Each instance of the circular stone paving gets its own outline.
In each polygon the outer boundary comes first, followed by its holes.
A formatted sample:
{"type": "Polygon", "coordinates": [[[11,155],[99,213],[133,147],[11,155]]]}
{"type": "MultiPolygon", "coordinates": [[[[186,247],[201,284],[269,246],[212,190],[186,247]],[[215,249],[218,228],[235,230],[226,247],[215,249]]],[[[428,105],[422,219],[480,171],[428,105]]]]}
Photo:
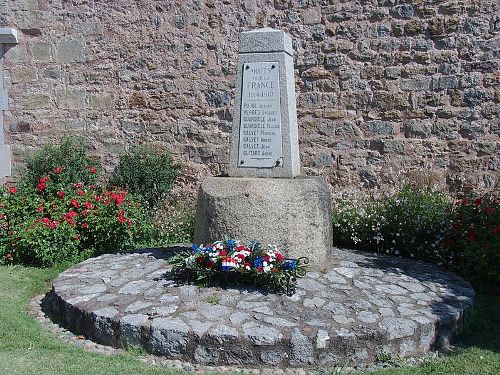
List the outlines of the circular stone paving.
{"type": "Polygon", "coordinates": [[[54,281],[49,303],[53,316],[77,334],[82,334],[99,343],[119,347],[135,346],[145,348],[148,352],[206,365],[216,365],[301,367],[330,366],[345,363],[360,365],[374,363],[377,354],[418,355],[445,346],[461,328],[466,312],[472,308],[474,292],[469,283],[435,266],[414,261],[333,248],[330,264],[325,264],[322,270],[310,272],[299,281],[294,296],[278,295],[250,287],[200,288],[194,285],[179,284],[170,278],[170,265],[165,261],[175,248],[160,250],[147,250],[124,254],[110,254],[87,260],[60,274],[54,281]]]}

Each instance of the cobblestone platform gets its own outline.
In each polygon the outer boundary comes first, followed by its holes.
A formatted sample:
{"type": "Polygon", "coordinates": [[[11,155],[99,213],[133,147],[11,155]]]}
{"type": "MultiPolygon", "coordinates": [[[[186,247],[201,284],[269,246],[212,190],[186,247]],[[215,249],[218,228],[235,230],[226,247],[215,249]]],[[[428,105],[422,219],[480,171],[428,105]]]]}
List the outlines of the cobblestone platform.
{"type": "Polygon", "coordinates": [[[298,281],[297,291],[294,296],[278,295],[243,286],[199,288],[193,285],[179,285],[169,277],[171,267],[165,261],[175,248],[164,250],[146,250],[134,253],[105,255],[85,261],[60,274],[54,281],[49,303],[53,315],[71,330],[102,344],[118,347],[139,346],[152,353],[205,365],[232,365],[250,367],[266,366],[293,367],[331,366],[348,361],[352,364],[372,364],[378,353],[390,353],[394,355],[418,355],[446,346],[461,328],[465,315],[472,308],[474,292],[469,283],[435,266],[413,261],[333,248],[332,263],[324,265],[324,270],[309,273],[298,281]]]}

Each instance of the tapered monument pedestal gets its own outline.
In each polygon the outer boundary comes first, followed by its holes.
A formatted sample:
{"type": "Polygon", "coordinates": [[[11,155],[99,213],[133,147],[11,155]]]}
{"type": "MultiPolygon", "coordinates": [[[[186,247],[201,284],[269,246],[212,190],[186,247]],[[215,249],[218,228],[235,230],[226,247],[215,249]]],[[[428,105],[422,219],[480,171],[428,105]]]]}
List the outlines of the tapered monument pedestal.
{"type": "Polygon", "coordinates": [[[308,257],[313,266],[320,266],[327,258],[332,246],[331,201],[328,187],[321,177],[302,177],[290,179],[282,178],[252,178],[210,177],[203,182],[199,190],[197,206],[194,239],[195,243],[207,243],[228,238],[246,241],[252,240],[259,241],[265,246],[270,243],[286,247],[285,255],[290,258],[308,257]]]}

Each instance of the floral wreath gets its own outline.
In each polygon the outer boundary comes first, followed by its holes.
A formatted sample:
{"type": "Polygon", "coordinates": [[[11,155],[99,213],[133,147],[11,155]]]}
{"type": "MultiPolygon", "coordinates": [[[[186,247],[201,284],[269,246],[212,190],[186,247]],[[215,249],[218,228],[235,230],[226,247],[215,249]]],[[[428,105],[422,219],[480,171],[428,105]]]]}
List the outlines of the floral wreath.
{"type": "Polygon", "coordinates": [[[247,247],[237,240],[225,240],[206,245],[193,244],[191,251],[181,251],[168,260],[173,266],[172,275],[178,279],[193,280],[198,284],[207,286],[217,282],[228,282],[229,279],[266,287],[280,293],[294,294],[297,278],[302,277],[306,274],[309,261],[306,257],[295,259],[287,259],[276,245],[268,245],[265,250],[260,242],[250,241],[247,247]]]}

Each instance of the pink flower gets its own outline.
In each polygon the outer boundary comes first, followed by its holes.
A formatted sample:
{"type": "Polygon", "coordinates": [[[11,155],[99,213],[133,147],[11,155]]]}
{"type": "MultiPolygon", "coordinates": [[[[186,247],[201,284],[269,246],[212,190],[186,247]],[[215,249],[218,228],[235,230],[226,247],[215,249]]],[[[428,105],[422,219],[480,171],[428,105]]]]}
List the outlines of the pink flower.
{"type": "Polygon", "coordinates": [[[78,208],[80,207],[80,203],[75,199],[72,199],[70,203],[73,207],[78,208]]]}
{"type": "Polygon", "coordinates": [[[91,209],[93,208],[92,204],[88,201],[87,200],[84,204],[86,209],[91,209]]]}
{"type": "Polygon", "coordinates": [[[44,206],[42,205],[40,205],[37,209],[38,212],[43,213],[44,209],[44,206]]]}
{"type": "Polygon", "coordinates": [[[94,166],[90,166],[89,165],[88,170],[90,173],[95,174],[96,172],[96,168],[94,166]]]}
{"type": "Polygon", "coordinates": [[[54,173],[59,174],[62,172],[62,167],[58,167],[54,168],[54,173]]]}
{"type": "Polygon", "coordinates": [[[82,196],[86,193],[82,190],[78,190],[77,193],[79,196],[82,196]]]}
{"type": "Polygon", "coordinates": [[[82,225],[81,225],[83,229],[89,228],[88,227],[88,223],[87,222],[83,222],[82,225]]]}
{"type": "Polygon", "coordinates": [[[65,195],[64,191],[58,191],[57,194],[58,197],[62,199],[65,195]]]}
{"type": "Polygon", "coordinates": [[[14,194],[17,192],[17,188],[15,187],[11,187],[9,188],[8,189],[9,193],[14,194]]]}

